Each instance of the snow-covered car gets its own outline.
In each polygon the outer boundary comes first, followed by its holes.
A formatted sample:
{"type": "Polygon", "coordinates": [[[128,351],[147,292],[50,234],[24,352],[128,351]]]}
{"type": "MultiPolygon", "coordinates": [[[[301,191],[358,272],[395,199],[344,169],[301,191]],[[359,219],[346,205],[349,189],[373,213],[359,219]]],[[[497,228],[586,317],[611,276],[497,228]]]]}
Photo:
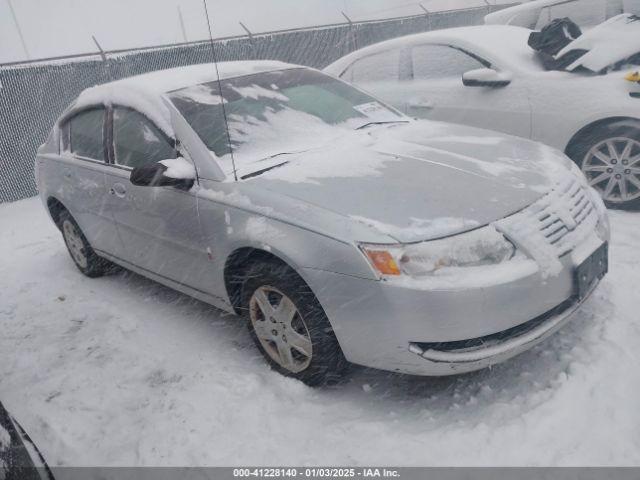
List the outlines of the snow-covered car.
{"type": "MultiPolygon", "coordinates": [[[[413,117],[447,121],[482,127],[543,142],[564,152],[579,165],[593,187],[597,189],[610,207],[637,207],[640,203],[640,83],[625,80],[625,61],[631,54],[629,46],[620,42],[622,33],[615,37],[617,43],[595,42],[599,35],[587,32],[563,49],[562,54],[574,47],[592,49],[567,67],[572,71],[546,71],[537,53],[526,44],[531,30],[501,24],[440,30],[398,38],[367,47],[346,56],[327,67],[324,71],[361,87],[413,117]]],[[[626,21],[621,15],[609,25],[621,32],[618,23],[626,21]]],[[[640,52],[640,42],[632,40],[631,49],[640,52]]],[[[640,62],[640,56],[632,57],[629,62],[640,62]]]]}
{"type": "Polygon", "coordinates": [[[29,436],[20,425],[6,410],[0,402],[0,480],[54,480],[52,473],[40,452],[29,436]]]}
{"type": "Polygon", "coordinates": [[[193,66],[146,74],[87,89],[61,117],[36,157],[37,182],[42,201],[59,228],[77,268],[91,278],[103,274],[114,263],[227,311],[243,315],[258,348],[275,369],[313,385],[335,379],[349,362],[382,369],[420,375],[447,375],[475,370],[500,362],[532,347],[566,323],[607,271],[608,221],[604,204],[565,155],[541,144],[468,127],[410,119],[350,85],[312,69],[275,62],[219,63],[221,81],[217,83],[214,65],[193,66]]]}
{"type": "Polygon", "coordinates": [[[555,19],[566,17],[570,18],[582,27],[591,27],[597,25],[606,20],[622,13],[640,14],[640,0],[533,0],[495,11],[485,16],[484,23],[490,25],[511,25],[534,29],[540,29],[555,19]]]}

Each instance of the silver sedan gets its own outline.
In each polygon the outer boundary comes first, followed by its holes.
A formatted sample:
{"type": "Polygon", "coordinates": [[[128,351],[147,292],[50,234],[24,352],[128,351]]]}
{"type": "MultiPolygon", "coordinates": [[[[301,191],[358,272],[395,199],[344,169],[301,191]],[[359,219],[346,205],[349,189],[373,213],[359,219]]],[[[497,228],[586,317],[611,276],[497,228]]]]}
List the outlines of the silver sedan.
{"type": "Polygon", "coordinates": [[[312,385],[335,381],[350,362],[376,368],[419,375],[447,375],[484,368],[524,351],[559,329],[586,299],[607,271],[608,220],[602,202],[570,160],[558,151],[534,142],[474,128],[410,119],[354,87],[311,69],[275,62],[219,63],[220,82],[213,65],[200,65],[151,73],[87,89],[62,115],[36,157],[36,179],[43,203],[59,228],[78,270],[93,278],[120,266],[245,318],[258,348],[274,369],[312,385]]]}

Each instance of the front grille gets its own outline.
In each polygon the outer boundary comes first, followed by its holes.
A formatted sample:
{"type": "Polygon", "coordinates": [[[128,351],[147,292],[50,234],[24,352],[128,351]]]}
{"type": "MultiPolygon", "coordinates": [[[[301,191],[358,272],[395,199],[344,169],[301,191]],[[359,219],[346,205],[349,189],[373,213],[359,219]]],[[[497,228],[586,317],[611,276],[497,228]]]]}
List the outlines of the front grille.
{"type": "Polygon", "coordinates": [[[552,191],[522,211],[495,224],[499,229],[535,257],[552,255],[557,258],[572,250],[589,236],[598,222],[598,214],[596,208],[591,199],[591,195],[583,185],[572,176],[557,184],[552,191]]]}
{"type": "Polygon", "coordinates": [[[539,229],[549,244],[553,245],[559,250],[558,254],[563,254],[575,247],[575,242],[565,242],[566,236],[570,233],[576,231],[590,217],[597,223],[597,213],[587,191],[578,181],[573,179],[558,185],[550,194],[539,201],[541,209],[537,214],[537,219],[539,223],[539,229]]]}

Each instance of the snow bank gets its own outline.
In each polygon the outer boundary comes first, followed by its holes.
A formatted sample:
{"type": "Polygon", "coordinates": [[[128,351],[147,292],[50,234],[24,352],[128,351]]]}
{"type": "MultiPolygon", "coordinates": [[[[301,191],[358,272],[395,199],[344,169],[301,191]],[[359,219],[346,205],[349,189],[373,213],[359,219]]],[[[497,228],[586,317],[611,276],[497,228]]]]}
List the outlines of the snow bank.
{"type": "Polygon", "coordinates": [[[640,227],[636,213],[612,212],[611,273],[565,328],[535,348],[503,364],[476,373],[448,378],[418,378],[354,368],[344,384],[316,391],[270,370],[252,343],[243,322],[134,274],[121,274],[90,280],[81,275],[68,257],[60,235],[46,215],[38,198],[0,205],[0,266],[0,388],[3,403],[21,422],[51,465],[82,466],[342,465],[453,466],[640,466],[640,362],[637,293],[640,227]]]}

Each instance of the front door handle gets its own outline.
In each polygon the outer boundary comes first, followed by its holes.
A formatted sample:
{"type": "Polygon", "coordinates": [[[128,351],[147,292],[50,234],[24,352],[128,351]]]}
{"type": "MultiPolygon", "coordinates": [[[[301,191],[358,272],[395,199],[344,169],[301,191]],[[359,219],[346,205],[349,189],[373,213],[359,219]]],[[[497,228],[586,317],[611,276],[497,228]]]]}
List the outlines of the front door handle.
{"type": "Polygon", "coordinates": [[[431,101],[427,100],[417,100],[409,103],[409,107],[413,109],[428,110],[435,108],[435,104],[431,101]]]}
{"type": "Polygon", "coordinates": [[[123,184],[119,183],[116,183],[110,188],[109,193],[118,197],[121,198],[125,197],[126,193],[126,188],[123,184]]]}

